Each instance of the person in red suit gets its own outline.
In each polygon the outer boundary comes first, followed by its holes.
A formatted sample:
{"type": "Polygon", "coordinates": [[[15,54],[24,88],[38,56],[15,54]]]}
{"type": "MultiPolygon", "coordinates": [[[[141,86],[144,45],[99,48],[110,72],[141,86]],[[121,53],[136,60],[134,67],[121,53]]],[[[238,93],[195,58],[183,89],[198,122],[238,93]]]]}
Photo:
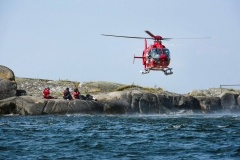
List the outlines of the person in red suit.
{"type": "Polygon", "coordinates": [[[50,88],[48,86],[46,89],[45,87],[42,93],[43,97],[44,98],[49,99],[53,99],[55,97],[50,96],[50,88]]]}
{"type": "Polygon", "coordinates": [[[77,88],[75,88],[73,93],[72,94],[73,98],[76,99],[80,99],[80,93],[77,88]]]}

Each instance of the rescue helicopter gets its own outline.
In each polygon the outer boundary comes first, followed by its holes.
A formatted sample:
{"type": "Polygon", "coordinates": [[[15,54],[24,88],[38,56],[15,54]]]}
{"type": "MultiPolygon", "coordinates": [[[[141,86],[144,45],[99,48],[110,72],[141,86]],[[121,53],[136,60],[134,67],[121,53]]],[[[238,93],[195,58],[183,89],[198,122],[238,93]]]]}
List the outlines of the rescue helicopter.
{"type": "MultiPolygon", "coordinates": [[[[165,75],[169,75],[173,74],[172,70],[173,69],[168,67],[170,63],[171,58],[170,57],[170,51],[162,44],[161,40],[169,40],[174,38],[164,38],[158,35],[154,35],[149,31],[146,30],[145,32],[151,37],[138,37],[124,36],[110,35],[102,34],[100,35],[107,36],[118,37],[127,38],[144,39],[144,49],[142,53],[142,56],[135,56],[134,54],[134,58],[133,63],[134,63],[135,58],[140,58],[142,59],[142,63],[144,67],[144,71],[139,71],[143,74],[147,74],[151,71],[149,70],[158,71],[163,71],[165,75]],[[151,39],[154,40],[154,43],[148,46],[147,45],[147,39],[151,39]]],[[[197,39],[210,38],[214,38],[212,37],[202,37],[200,38],[175,38],[178,39],[197,39]]]]}

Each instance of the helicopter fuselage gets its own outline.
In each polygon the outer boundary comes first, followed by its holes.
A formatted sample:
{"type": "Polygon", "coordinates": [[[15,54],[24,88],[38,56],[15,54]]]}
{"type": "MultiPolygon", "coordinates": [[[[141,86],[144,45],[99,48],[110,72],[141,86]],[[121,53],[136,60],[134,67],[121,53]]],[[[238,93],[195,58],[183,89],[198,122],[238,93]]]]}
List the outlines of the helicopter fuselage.
{"type": "Polygon", "coordinates": [[[144,68],[149,68],[151,70],[161,70],[167,67],[170,63],[170,53],[168,49],[163,45],[162,45],[160,41],[155,41],[153,45],[151,45],[146,49],[144,49],[143,53],[143,57],[145,57],[143,62],[144,68]]]}
{"type": "Polygon", "coordinates": [[[134,58],[142,58],[142,63],[144,66],[144,72],[141,71],[141,73],[145,74],[150,72],[150,70],[161,71],[168,75],[169,73],[168,71],[167,73],[168,67],[168,66],[170,63],[170,51],[163,45],[162,44],[160,40],[158,40],[154,41],[154,44],[153,44],[148,47],[147,46],[147,42],[145,38],[145,47],[143,51],[142,57],[134,56],[134,58]],[[163,70],[166,68],[167,68],[167,70],[163,70]]]}

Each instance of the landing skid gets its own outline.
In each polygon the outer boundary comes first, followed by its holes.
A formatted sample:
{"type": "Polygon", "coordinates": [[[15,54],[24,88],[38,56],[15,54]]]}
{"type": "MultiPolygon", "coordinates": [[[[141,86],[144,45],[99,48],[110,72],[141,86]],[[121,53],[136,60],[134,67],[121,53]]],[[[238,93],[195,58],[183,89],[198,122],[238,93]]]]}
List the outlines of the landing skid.
{"type": "Polygon", "coordinates": [[[144,71],[140,71],[140,73],[144,74],[148,74],[150,71],[150,69],[149,68],[145,68],[144,71]]]}
{"type": "Polygon", "coordinates": [[[163,68],[163,71],[165,75],[169,75],[173,74],[172,69],[173,68],[168,68],[168,67],[164,70],[163,68]]]}
{"type": "MultiPolygon", "coordinates": [[[[169,67],[166,68],[159,71],[163,71],[165,75],[169,75],[173,74],[172,69],[173,68],[167,68],[169,67]]],[[[140,73],[144,74],[148,74],[150,72],[150,68],[145,68],[144,71],[140,71],[140,73]]]]}

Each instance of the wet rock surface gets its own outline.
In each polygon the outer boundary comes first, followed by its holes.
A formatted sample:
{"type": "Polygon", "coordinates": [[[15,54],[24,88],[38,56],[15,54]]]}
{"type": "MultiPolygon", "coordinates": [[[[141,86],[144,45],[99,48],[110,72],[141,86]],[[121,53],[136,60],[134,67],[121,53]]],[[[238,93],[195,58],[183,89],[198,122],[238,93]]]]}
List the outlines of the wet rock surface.
{"type": "Polygon", "coordinates": [[[239,111],[240,107],[238,103],[239,98],[238,100],[239,95],[238,94],[226,93],[224,94],[222,94],[220,98],[221,98],[221,104],[223,108],[224,111],[227,112],[235,112],[233,111],[237,112],[239,111]]]}
{"type": "Polygon", "coordinates": [[[221,104],[221,100],[220,97],[209,97],[199,96],[195,98],[199,101],[201,108],[201,110],[206,113],[212,113],[217,112],[223,109],[221,104]]]}
{"type": "MultiPolygon", "coordinates": [[[[95,97],[103,104],[105,109],[103,113],[109,113],[114,114],[112,113],[125,114],[158,114],[181,113],[225,113],[224,107],[221,102],[221,97],[198,97],[178,95],[176,96],[169,96],[160,94],[156,94],[145,92],[135,91],[131,92],[127,91],[123,91],[121,92],[117,92],[101,95],[95,97]]],[[[228,113],[235,113],[240,111],[238,102],[233,104],[231,103],[224,106],[228,108],[228,113]]],[[[231,95],[235,98],[234,101],[238,100],[235,94],[230,93],[226,93],[221,96],[227,96],[231,95]]]]}

